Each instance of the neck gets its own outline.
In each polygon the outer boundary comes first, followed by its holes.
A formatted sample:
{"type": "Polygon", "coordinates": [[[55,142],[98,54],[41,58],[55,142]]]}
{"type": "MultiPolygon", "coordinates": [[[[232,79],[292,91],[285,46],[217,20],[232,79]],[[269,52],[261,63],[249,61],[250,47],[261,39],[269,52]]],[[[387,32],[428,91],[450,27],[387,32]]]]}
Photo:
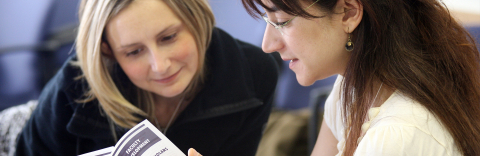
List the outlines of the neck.
{"type": "Polygon", "coordinates": [[[173,97],[165,97],[157,95],[154,96],[154,100],[156,108],[157,107],[174,106],[183,98],[184,98],[185,93],[182,93],[173,97]]]}
{"type": "Polygon", "coordinates": [[[188,104],[186,103],[189,103],[184,100],[184,94],[180,94],[180,95],[170,98],[156,97],[155,100],[155,116],[158,122],[158,123],[157,127],[161,128],[165,128],[169,126],[169,122],[171,122],[185,109],[188,104]]]}
{"type": "Polygon", "coordinates": [[[380,107],[392,94],[396,90],[384,84],[379,83],[378,85],[375,85],[374,90],[375,90],[374,97],[375,95],[377,96],[376,97],[373,102],[372,107],[380,107]],[[376,94],[378,91],[378,95],[377,95],[376,94]],[[381,85],[381,89],[380,87],[381,85]]]}

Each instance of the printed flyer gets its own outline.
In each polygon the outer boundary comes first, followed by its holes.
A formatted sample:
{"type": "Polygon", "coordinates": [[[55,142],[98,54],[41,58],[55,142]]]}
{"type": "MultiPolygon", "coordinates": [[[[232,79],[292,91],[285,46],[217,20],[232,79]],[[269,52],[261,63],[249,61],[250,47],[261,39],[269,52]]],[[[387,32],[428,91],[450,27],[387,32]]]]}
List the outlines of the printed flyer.
{"type": "Polygon", "coordinates": [[[187,156],[177,147],[163,134],[154,126],[147,120],[145,120],[140,123],[127,132],[117,143],[114,147],[109,147],[80,155],[81,156],[187,156]]]}

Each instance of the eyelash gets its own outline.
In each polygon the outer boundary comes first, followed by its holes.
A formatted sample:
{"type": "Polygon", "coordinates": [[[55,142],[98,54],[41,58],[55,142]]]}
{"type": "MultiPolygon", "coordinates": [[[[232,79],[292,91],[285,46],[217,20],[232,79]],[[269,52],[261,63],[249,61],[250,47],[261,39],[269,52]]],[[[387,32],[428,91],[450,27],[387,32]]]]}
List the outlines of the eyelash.
{"type": "MultiPolygon", "coordinates": [[[[177,35],[177,33],[176,33],[172,34],[172,35],[161,38],[161,42],[169,42],[174,41],[174,40],[177,35]]],[[[128,57],[129,56],[136,55],[144,49],[140,48],[133,51],[129,52],[128,52],[126,56],[128,57]]]]}
{"type": "Polygon", "coordinates": [[[126,56],[128,56],[126,57],[133,55],[137,55],[140,51],[144,50],[140,48],[133,51],[129,52],[128,52],[126,56]]]}
{"type": "Polygon", "coordinates": [[[178,33],[175,33],[169,36],[164,37],[160,40],[163,42],[167,41],[171,41],[174,40],[177,34],[178,33]]]}
{"type": "Polygon", "coordinates": [[[287,23],[287,21],[285,22],[278,22],[274,23],[279,26],[284,25],[286,23],[287,23]]]}

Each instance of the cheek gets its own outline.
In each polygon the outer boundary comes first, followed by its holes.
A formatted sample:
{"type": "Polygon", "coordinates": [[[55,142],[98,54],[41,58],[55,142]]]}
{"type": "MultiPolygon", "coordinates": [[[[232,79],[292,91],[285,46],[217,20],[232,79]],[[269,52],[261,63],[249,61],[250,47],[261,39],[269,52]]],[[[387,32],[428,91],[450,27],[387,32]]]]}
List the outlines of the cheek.
{"type": "Polygon", "coordinates": [[[174,57],[175,59],[180,61],[182,62],[186,61],[190,61],[192,58],[194,54],[194,52],[190,49],[193,49],[189,47],[191,46],[185,46],[185,44],[180,44],[179,47],[175,53],[174,57]]]}
{"type": "Polygon", "coordinates": [[[198,61],[198,53],[197,48],[195,42],[191,41],[184,41],[186,42],[179,43],[177,46],[174,56],[175,60],[176,60],[180,62],[191,64],[196,64],[198,61]]]}
{"type": "Polygon", "coordinates": [[[136,63],[131,62],[133,63],[128,62],[130,63],[120,63],[120,65],[122,69],[132,82],[133,81],[138,80],[142,80],[146,78],[148,72],[145,70],[148,70],[148,64],[147,66],[141,63],[135,62],[136,63]]]}

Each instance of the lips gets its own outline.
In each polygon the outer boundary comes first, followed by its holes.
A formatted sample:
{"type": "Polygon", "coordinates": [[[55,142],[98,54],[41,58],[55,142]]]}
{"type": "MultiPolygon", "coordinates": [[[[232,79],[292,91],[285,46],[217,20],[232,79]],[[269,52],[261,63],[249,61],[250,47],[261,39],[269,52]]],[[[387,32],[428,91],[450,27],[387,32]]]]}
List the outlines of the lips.
{"type": "Polygon", "coordinates": [[[169,83],[176,79],[177,78],[179,74],[182,69],[181,67],[181,69],[177,71],[177,72],[170,76],[162,79],[154,79],[154,81],[160,83],[164,84],[169,83]]]}
{"type": "Polygon", "coordinates": [[[293,59],[291,60],[290,60],[289,64],[289,68],[292,69],[293,69],[296,64],[298,61],[298,59],[293,59]]]}

